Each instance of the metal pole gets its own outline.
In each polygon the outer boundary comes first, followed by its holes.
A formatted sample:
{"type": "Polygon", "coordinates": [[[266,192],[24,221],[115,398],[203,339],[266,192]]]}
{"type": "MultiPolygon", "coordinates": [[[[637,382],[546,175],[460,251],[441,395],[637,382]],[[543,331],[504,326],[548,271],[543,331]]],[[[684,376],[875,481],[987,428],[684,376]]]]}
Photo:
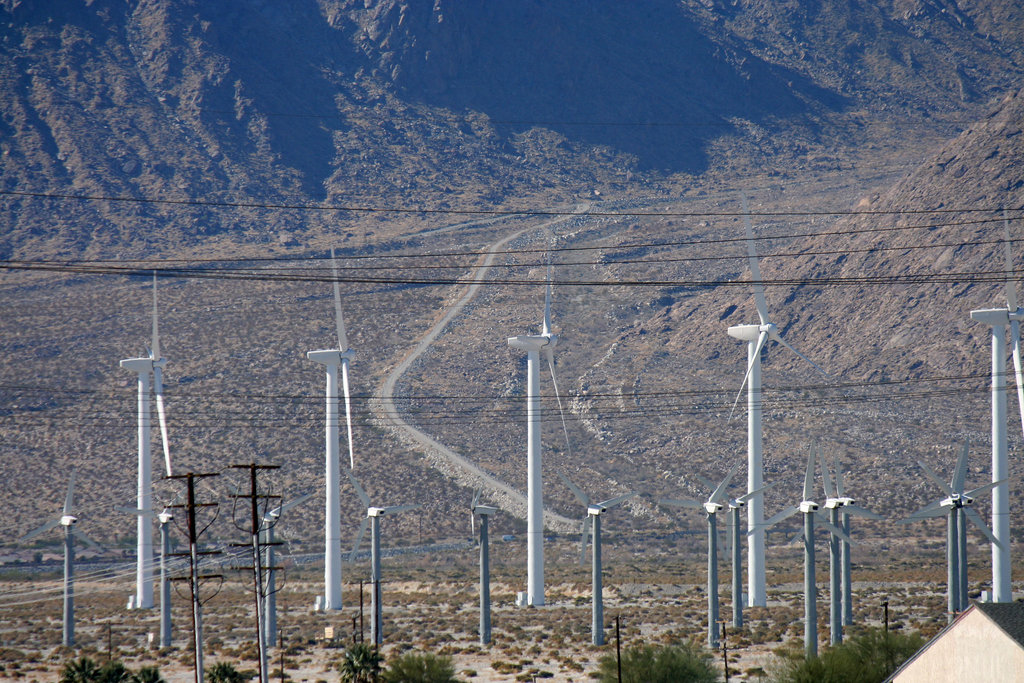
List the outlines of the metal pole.
{"type": "Polygon", "coordinates": [[[186,477],[187,485],[187,520],[190,548],[190,575],[189,579],[192,599],[193,643],[195,672],[194,683],[204,683],[201,607],[199,596],[198,558],[194,474],[189,472],[186,477]]]}
{"type": "Polygon", "coordinates": [[[539,389],[539,346],[528,349],[527,378],[528,459],[527,466],[528,471],[527,550],[528,575],[527,580],[527,604],[534,606],[545,605],[542,487],[541,413],[539,389]]]}
{"type": "Polygon", "coordinates": [[[372,538],[371,547],[372,586],[371,609],[371,642],[376,646],[383,644],[382,631],[382,613],[380,579],[381,574],[380,559],[380,545],[379,516],[373,515],[371,519],[371,534],[372,538]]]}
{"type": "Polygon", "coordinates": [[[708,646],[713,650],[718,647],[719,611],[717,551],[717,515],[710,512],[707,516],[708,520],[708,574],[707,578],[708,606],[708,646]]]}
{"type": "Polygon", "coordinates": [[[958,540],[958,512],[956,506],[950,508],[948,515],[947,537],[947,619],[950,624],[957,613],[960,602],[959,589],[960,580],[958,540]]]}
{"type": "Polygon", "coordinates": [[[722,632],[721,641],[725,683],[729,683],[730,675],[728,664],[727,648],[726,629],[725,620],[720,620],[722,632]]]}
{"type": "MultiPolygon", "coordinates": [[[[840,538],[834,533],[830,533],[829,539],[830,591],[830,644],[834,646],[841,643],[843,639],[842,624],[841,568],[840,545],[840,538]]],[[[829,508],[830,522],[834,527],[839,527],[840,510],[838,506],[829,508]]]]}
{"type": "Polygon", "coordinates": [[[71,525],[67,524],[64,529],[65,535],[64,542],[65,546],[64,563],[63,619],[63,633],[62,642],[65,647],[72,647],[74,643],[74,597],[73,574],[73,537],[71,525]]]}
{"type": "MultiPolygon", "coordinates": [[[[842,624],[846,626],[853,625],[852,598],[851,559],[849,542],[843,539],[840,546],[842,597],[842,624]]],[[[850,517],[846,512],[841,512],[842,529],[846,535],[850,537],[850,517]]]]}
{"type": "Polygon", "coordinates": [[[967,609],[968,605],[968,576],[967,553],[967,543],[966,534],[967,528],[966,511],[962,506],[958,510],[958,531],[959,571],[960,576],[959,593],[960,602],[959,609],[962,611],[967,609]]]}
{"type": "Polygon", "coordinates": [[[743,626],[742,564],[740,530],[740,507],[731,507],[732,528],[732,579],[733,623],[734,630],[743,626]]]}
{"type": "MultiPolygon", "coordinates": [[[[748,493],[763,488],[763,450],[761,392],[761,372],[760,359],[756,340],[750,340],[748,344],[748,363],[750,370],[748,381],[748,493]]],[[[748,598],[750,606],[766,606],[765,543],[764,514],[763,494],[757,494],[748,503],[748,530],[754,530],[748,539],[748,598]]]]}
{"type": "Polygon", "coordinates": [[[171,612],[171,588],[168,573],[167,558],[170,553],[170,545],[168,524],[170,520],[161,517],[160,525],[161,543],[160,574],[160,612],[161,616],[160,625],[160,648],[167,648],[171,646],[172,631],[171,612]]]}
{"type": "Polygon", "coordinates": [[[1008,465],[1005,329],[1001,323],[992,327],[992,388],[991,392],[992,418],[992,482],[1003,481],[992,490],[992,533],[1004,546],[992,545],[993,601],[999,603],[1012,602],[1010,547],[1011,543],[1009,522],[1010,514],[1009,506],[1008,465]]]}
{"type": "Polygon", "coordinates": [[[621,654],[621,643],[620,620],[619,614],[615,616],[616,635],[616,651],[617,673],[618,682],[621,683],[622,679],[621,654]]]}
{"type": "Polygon", "coordinates": [[[276,581],[274,541],[274,524],[272,520],[267,522],[267,526],[264,532],[266,543],[267,574],[266,595],[264,603],[265,619],[264,618],[265,641],[269,647],[278,639],[276,607],[276,581]]]}
{"type": "Polygon", "coordinates": [[[592,643],[596,646],[604,645],[603,603],[602,559],[601,536],[601,515],[591,515],[593,539],[592,547],[592,643]]]}
{"type": "Polygon", "coordinates": [[[804,516],[805,574],[804,588],[805,594],[805,651],[808,659],[817,658],[817,624],[815,566],[814,529],[814,512],[806,512],[804,516]]]}
{"type": "Polygon", "coordinates": [[[481,515],[480,540],[480,644],[485,646],[491,642],[491,618],[490,585],[488,515],[481,515]]]}

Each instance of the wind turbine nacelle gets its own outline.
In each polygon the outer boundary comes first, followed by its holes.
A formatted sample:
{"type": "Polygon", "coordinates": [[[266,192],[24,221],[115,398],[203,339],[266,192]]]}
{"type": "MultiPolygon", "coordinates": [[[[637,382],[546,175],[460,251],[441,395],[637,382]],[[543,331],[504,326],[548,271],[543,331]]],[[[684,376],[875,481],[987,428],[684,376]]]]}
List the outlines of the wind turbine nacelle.
{"type": "Polygon", "coordinates": [[[476,505],[472,511],[476,514],[483,516],[493,515],[498,511],[497,507],[482,505],[476,505]]]}
{"type": "Polygon", "coordinates": [[[336,366],[340,365],[343,359],[350,360],[354,359],[354,352],[350,349],[345,351],[335,350],[320,350],[310,351],[306,354],[308,359],[321,364],[331,366],[336,366]]]}
{"type": "Polygon", "coordinates": [[[60,519],[60,524],[64,526],[69,526],[74,524],[78,521],[76,517],[72,515],[63,515],[60,519]]]}
{"type": "Polygon", "coordinates": [[[124,369],[135,372],[139,374],[144,374],[152,371],[155,362],[150,358],[133,358],[129,359],[121,360],[119,364],[124,369]]]}
{"type": "Polygon", "coordinates": [[[537,351],[557,341],[557,337],[538,335],[521,335],[514,337],[507,338],[508,346],[527,351],[537,351]]]}
{"type": "Polygon", "coordinates": [[[742,325],[732,326],[727,329],[727,333],[731,336],[740,340],[750,342],[758,341],[761,331],[761,325],[753,324],[751,325],[742,325]]]}
{"type": "Polygon", "coordinates": [[[974,310],[970,312],[970,317],[974,320],[993,326],[1002,325],[1007,325],[1010,320],[1009,311],[1005,308],[999,309],[984,309],[974,310]]]}
{"type": "Polygon", "coordinates": [[[716,502],[706,502],[702,504],[704,509],[709,515],[714,515],[725,507],[721,504],[716,502]]]}
{"type": "Polygon", "coordinates": [[[840,497],[836,499],[839,502],[840,506],[847,506],[855,504],[856,500],[849,497],[840,497]]]}
{"type": "Polygon", "coordinates": [[[587,510],[588,516],[597,516],[606,511],[608,509],[602,506],[596,505],[589,505],[587,510]]]}
{"type": "Polygon", "coordinates": [[[367,517],[380,517],[386,514],[388,508],[372,507],[367,508],[367,517]]]}
{"type": "Polygon", "coordinates": [[[841,499],[833,498],[828,498],[825,502],[824,507],[827,509],[837,509],[843,507],[844,503],[841,499]]]}
{"type": "Polygon", "coordinates": [[[799,511],[805,514],[818,511],[819,506],[816,502],[810,501],[802,501],[799,506],[799,511]]]}
{"type": "Polygon", "coordinates": [[[159,514],[158,513],[157,518],[160,524],[167,524],[174,519],[174,515],[168,512],[163,512],[159,514]]]}

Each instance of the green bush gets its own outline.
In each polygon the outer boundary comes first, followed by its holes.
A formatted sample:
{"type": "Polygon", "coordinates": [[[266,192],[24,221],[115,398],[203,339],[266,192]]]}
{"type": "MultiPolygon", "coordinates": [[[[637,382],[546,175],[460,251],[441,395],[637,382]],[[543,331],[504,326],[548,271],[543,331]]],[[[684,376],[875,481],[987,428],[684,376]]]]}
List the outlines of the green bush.
{"type": "Polygon", "coordinates": [[[873,628],[834,647],[825,650],[820,657],[808,659],[799,654],[786,657],[773,673],[772,680],[778,683],[881,683],[901,664],[924,645],[924,639],[918,634],[885,633],[883,629],[873,628]]]}
{"type": "MultiPolygon", "coordinates": [[[[702,647],[689,643],[676,646],[652,646],[646,645],[629,647],[622,654],[622,683],[712,683],[718,680],[718,674],[712,663],[712,654],[702,647]]],[[[600,657],[597,678],[602,683],[616,683],[618,679],[618,668],[615,654],[610,654],[600,657]]]]}
{"type": "Polygon", "coordinates": [[[244,683],[248,679],[228,662],[219,662],[206,670],[205,675],[207,683],[244,683]]]}
{"type": "Polygon", "coordinates": [[[345,652],[339,667],[342,681],[346,683],[372,683],[379,674],[381,670],[382,657],[374,647],[365,643],[357,643],[348,648],[345,652]]]}
{"type": "Polygon", "coordinates": [[[455,669],[450,657],[425,653],[407,652],[391,659],[383,676],[385,683],[456,683],[460,680],[455,676],[455,669]]]}

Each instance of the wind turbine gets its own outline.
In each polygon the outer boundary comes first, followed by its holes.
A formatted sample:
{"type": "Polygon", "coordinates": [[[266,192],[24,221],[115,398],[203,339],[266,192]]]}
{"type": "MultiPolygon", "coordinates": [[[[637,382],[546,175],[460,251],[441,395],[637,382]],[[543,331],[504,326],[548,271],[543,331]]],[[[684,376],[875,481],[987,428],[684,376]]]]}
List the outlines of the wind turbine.
{"type": "Polygon", "coordinates": [[[156,516],[159,523],[161,542],[161,550],[159,572],[160,598],[160,648],[167,648],[171,646],[172,623],[171,618],[171,605],[170,601],[171,585],[167,563],[167,559],[170,555],[169,523],[173,520],[173,515],[166,509],[156,516]]]}
{"type": "MultiPolygon", "coordinates": [[[[842,642],[842,633],[848,606],[852,614],[852,603],[849,559],[850,545],[848,541],[833,533],[829,539],[830,558],[830,644],[835,645],[842,642]]],[[[827,458],[821,460],[824,491],[826,496],[825,507],[829,512],[829,521],[832,526],[841,529],[849,538],[850,530],[849,516],[853,515],[882,520],[882,516],[855,504],[854,499],[846,496],[843,488],[840,464],[837,455],[835,461],[835,480],[830,474],[827,458]]]]}
{"type": "Polygon", "coordinates": [[[380,518],[386,515],[391,515],[420,508],[420,504],[402,505],[379,507],[373,506],[370,499],[351,471],[346,471],[348,477],[360,499],[367,508],[367,515],[360,526],[350,559],[354,559],[369,522],[371,529],[371,582],[373,587],[371,602],[371,642],[376,646],[383,644],[382,617],[381,564],[380,537],[380,518]]]}
{"type": "Polygon", "coordinates": [[[735,579],[740,575],[738,553],[739,546],[738,537],[739,510],[748,500],[768,486],[734,500],[727,500],[726,490],[741,465],[737,462],[720,483],[716,485],[700,476],[702,483],[712,491],[704,502],[690,499],[661,499],[663,505],[705,510],[708,522],[708,645],[714,650],[719,644],[718,534],[717,529],[717,514],[728,505],[734,511],[735,523],[737,528],[733,530],[734,568],[734,624],[736,620],[736,607],[739,606],[739,622],[742,623],[741,586],[737,587],[735,579]]]}
{"type": "Polygon", "coordinates": [[[275,549],[279,542],[275,542],[274,533],[275,527],[282,513],[303,503],[311,497],[312,493],[307,493],[274,508],[265,514],[263,518],[264,534],[263,544],[266,548],[266,560],[265,567],[267,571],[266,599],[264,603],[265,615],[264,622],[264,641],[266,647],[272,647],[277,639],[276,580],[275,549]]]}
{"type": "MultiPolygon", "coordinates": [[[[817,592],[815,574],[815,548],[814,544],[815,518],[819,516],[819,504],[813,500],[815,456],[815,450],[811,449],[808,456],[803,492],[803,499],[799,504],[783,510],[765,522],[765,528],[770,527],[798,513],[803,514],[804,522],[803,542],[804,546],[805,647],[807,658],[817,657],[817,592]]],[[[821,520],[824,527],[840,538],[850,539],[842,529],[828,521],[821,520]]]]}
{"type": "Polygon", "coordinates": [[[315,610],[338,610],[342,609],[340,514],[339,489],[340,483],[339,427],[338,404],[338,377],[340,368],[346,412],[350,461],[350,468],[354,468],[354,454],[348,369],[354,353],[348,346],[344,323],[341,310],[341,298],[334,249],[331,253],[334,281],[334,300],[339,348],[331,350],[319,350],[307,352],[308,359],[326,366],[326,440],[325,551],[325,583],[324,596],[316,600],[315,610]]]}
{"type": "MultiPolygon", "coordinates": [[[[474,522],[475,515],[480,515],[481,519],[480,536],[480,624],[479,629],[480,645],[488,645],[491,640],[491,615],[489,546],[488,523],[489,517],[497,512],[499,508],[479,504],[480,490],[477,490],[470,506],[471,514],[471,526],[474,522]]],[[[475,528],[473,534],[475,538],[475,528]]]]}
{"type": "Polygon", "coordinates": [[[568,438],[554,367],[553,352],[559,337],[551,332],[551,278],[549,265],[542,330],[540,335],[522,335],[508,338],[508,346],[527,351],[527,552],[527,590],[525,595],[520,595],[517,601],[521,605],[538,606],[545,604],[544,583],[542,477],[540,382],[540,352],[544,352],[550,372],[567,442],[568,438]]]}
{"type": "MultiPolygon", "coordinates": [[[[827,377],[827,373],[782,338],[775,323],[770,319],[754,243],[753,231],[745,195],[741,195],[745,224],[748,257],[753,291],[760,324],[728,327],[728,335],[748,343],[748,366],[733,408],[734,411],[745,384],[747,388],[748,433],[748,492],[752,493],[763,488],[761,358],[761,353],[768,341],[774,341],[784,346],[827,377]]],[[[765,527],[763,497],[755,495],[749,500],[748,513],[748,596],[750,606],[766,606],[765,547],[765,527]]]]}
{"type": "Polygon", "coordinates": [[[581,539],[581,565],[585,560],[588,533],[592,535],[593,540],[592,555],[592,644],[599,646],[604,644],[603,598],[601,515],[609,509],[635,496],[635,492],[625,494],[597,503],[592,503],[590,498],[584,491],[574,484],[562,473],[558,471],[558,475],[575,496],[586,508],[586,515],[583,520],[581,539]]]}
{"type": "Polygon", "coordinates": [[[74,528],[77,518],[72,513],[73,501],[74,473],[72,470],[61,516],[50,520],[41,526],[22,537],[19,541],[28,541],[58,526],[62,526],[64,530],[64,571],[63,594],[63,628],[62,645],[71,648],[74,644],[74,590],[73,575],[74,554],[73,539],[76,537],[93,546],[97,545],[74,528]]]}
{"type": "Polygon", "coordinates": [[[1012,602],[1010,542],[1007,436],[1006,363],[1006,348],[1005,327],[1009,323],[1019,405],[1021,413],[1022,427],[1024,427],[1024,370],[1022,366],[1020,335],[1020,323],[1024,318],[1024,310],[1018,305],[1009,232],[1009,221],[1004,207],[1004,248],[1007,306],[1003,308],[974,310],[969,314],[971,318],[992,327],[991,431],[992,435],[992,480],[995,485],[992,494],[992,535],[999,541],[992,544],[993,602],[1012,602]]]}
{"type": "Polygon", "coordinates": [[[929,479],[938,486],[945,496],[934,501],[900,522],[907,523],[935,517],[947,516],[947,605],[949,618],[952,622],[953,615],[967,607],[967,595],[966,521],[970,520],[986,537],[994,547],[1001,546],[1000,542],[975,510],[969,507],[977,496],[999,486],[1003,481],[993,482],[965,492],[965,484],[969,443],[965,441],[949,486],[941,479],[922,461],[917,462],[929,479]]]}
{"type": "Polygon", "coordinates": [[[147,356],[122,360],[119,367],[137,373],[138,391],[137,405],[138,421],[138,477],[137,508],[135,512],[137,519],[137,551],[136,592],[129,602],[129,608],[148,609],[154,607],[152,521],[153,517],[152,502],[150,382],[149,375],[153,374],[153,383],[167,476],[172,476],[163,392],[162,370],[167,361],[161,356],[160,347],[157,308],[157,280],[154,272],[153,287],[152,344],[147,356]]]}

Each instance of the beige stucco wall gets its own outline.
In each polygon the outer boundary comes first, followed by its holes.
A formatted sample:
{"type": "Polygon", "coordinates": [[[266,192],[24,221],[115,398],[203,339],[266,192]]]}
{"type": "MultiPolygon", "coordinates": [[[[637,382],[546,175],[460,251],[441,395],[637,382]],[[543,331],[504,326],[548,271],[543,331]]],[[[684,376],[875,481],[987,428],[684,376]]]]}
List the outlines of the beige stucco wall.
{"type": "Polygon", "coordinates": [[[893,681],[900,683],[939,683],[947,681],[961,683],[968,681],[1024,681],[1024,650],[981,612],[975,609],[964,615],[954,627],[920,653],[893,681]]]}

